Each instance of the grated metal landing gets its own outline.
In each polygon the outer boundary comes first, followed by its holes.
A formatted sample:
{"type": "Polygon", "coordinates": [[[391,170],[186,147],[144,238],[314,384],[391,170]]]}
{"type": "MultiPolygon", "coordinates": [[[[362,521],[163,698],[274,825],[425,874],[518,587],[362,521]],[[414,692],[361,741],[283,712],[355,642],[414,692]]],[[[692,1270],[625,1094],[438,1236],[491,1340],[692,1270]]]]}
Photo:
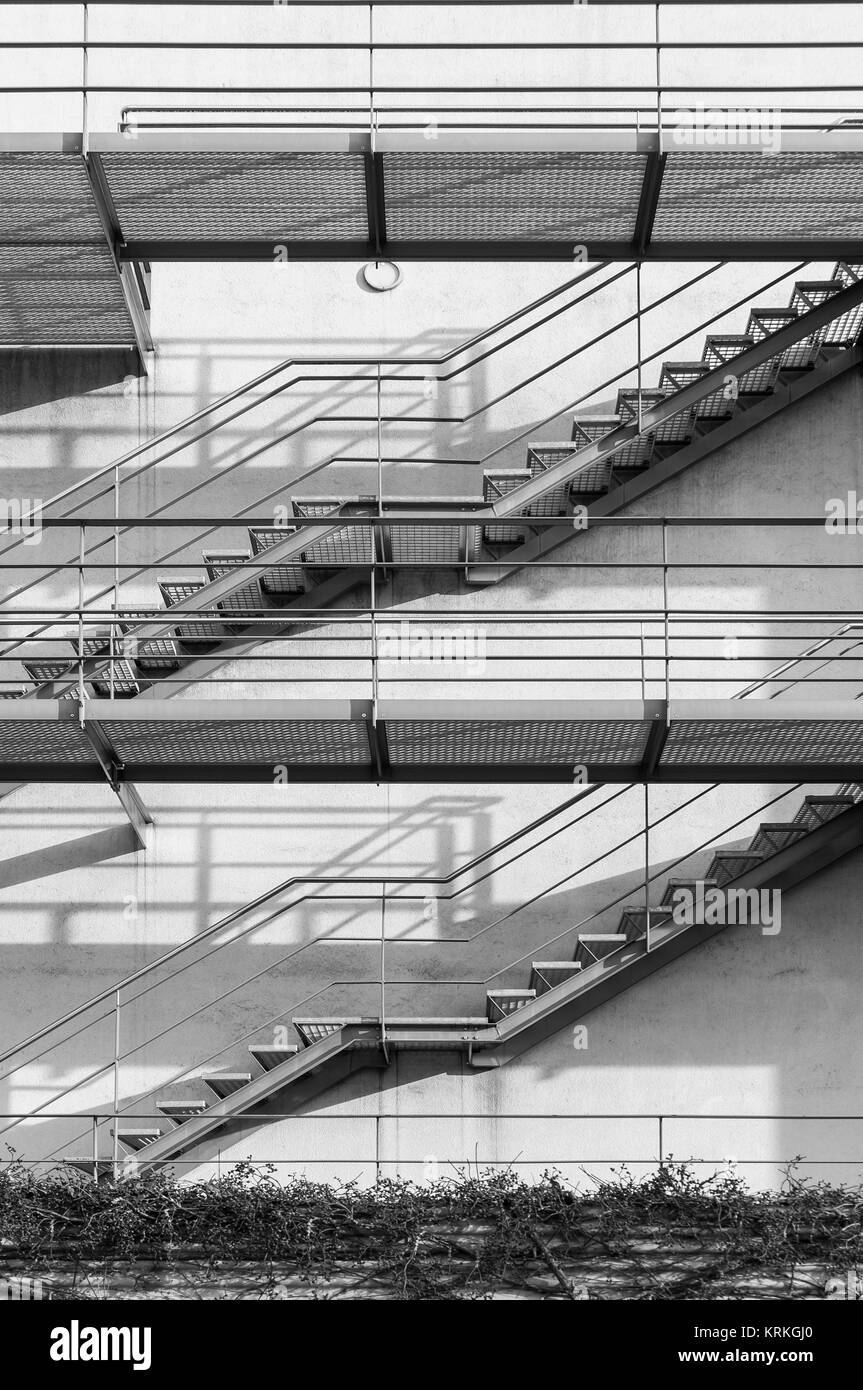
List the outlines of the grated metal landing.
{"type": "MultiPolygon", "coordinates": [[[[782,131],[779,148],[770,152],[737,144],[695,150],[675,143],[674,134],[617,129],[602,131],[505,130],[378,131],[373,152],[368,134],[351,130],[222,132],[201,130],[91,134],[88,160],[115,228],[117,254],[122,261],[272,259],[277,245],[297,259],[351,259],[379,253],[402,259],[618,259],[710,260],[861,259],[863,255],[863,130],[849,127],[822,132],[782,131]]],[[[80,135],[0,137],[4,204],[25,209],[25,235],[0,238],[32,244],[97,244],[100,240],[82,178],[80,135]]]]}
{"type": "Polygon", "coordinates": [[[136,291],[132,270],[116,261],[110,214],[101,206],[82,153],[81,136],[23,137],[0,138],[0,347],[136,347],[140,352],[149,346],[145,307],[136,291]]]}
{"type": "Polygon", "coordinates": [[[863,779],[863,708],[859,702],[701,700],[595,701],[380,700],[375,721],[372,701],[339,699],[307,700],[178,699],[167,703],[142,697],[135,701],[85,700],[83,728],[75,700],[21,699],[0,704],[0,779],[9,780],[99,782],[105,773],[93,745],[95,735],[116,782],[275,782],[277,769],[282,779],[302,781],[509,782],[783,782],[863,779]]]}

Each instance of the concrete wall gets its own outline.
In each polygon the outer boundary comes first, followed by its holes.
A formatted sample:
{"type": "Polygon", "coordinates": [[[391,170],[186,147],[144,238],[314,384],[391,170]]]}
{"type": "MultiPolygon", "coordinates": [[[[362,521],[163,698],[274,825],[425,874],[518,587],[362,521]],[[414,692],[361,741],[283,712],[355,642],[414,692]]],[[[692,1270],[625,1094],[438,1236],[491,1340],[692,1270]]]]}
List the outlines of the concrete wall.
{"type": "MultiPolygon", "coordinates": [[[[0,1047],[16,1041],[277,883],[296,876],[446,876],[564,799],[549,787],[148,787],[145,794],[157,821],[152,851],[133,855],[122,815],[108,788],[29,787],[2,801],[0,1047]]],[[[820,1108],[836,1033],[815,1030],[801,995],[802,1034],[785,992],[757,990],[787,950],[793,986],[833,998],[834,978],[848,979],[860,861],[849,862],[789,902],[789,925],[777,941],[723,939],[598,1014],[588,1053],[578,1056],[565,1035],[496,1077],[387,1073],[377,1093],[322,1098],[313,1121],[294,1121],[285,1147],[316,1158],[315,1171],[361,1172],[434,1153],[442,1163],[479,1157],[536,1166],[654,1154],[652,1120],[625,1132],[603,1125],[601,1151],[570,1119],[591,1111],[801,1113],[820,1108]],[[396,1123],[383,1115],[409,1107],[466,1116],[433,1143],[420,1119],[396,1123]],[[748,992],[766,1032],[748,1033],[733,989],[748,992]],[[818,936],[791,911],[817,891],[818,936]],[[710,980],[710,1001],[729,994],[706,1031],[702,1000],[710,980]],[[562,1114],[539,1125],[516,1115],[562,1114]],[[726,978],[732,948],[744,967],[726,978]]],[[[359,264],[278,266],[155,266],[153,278],[155,357],[145,378],[118,356],[0,357],[0,461],[6,497],[49,497],[285,358],[405,354],[437,357],[562,282],[560,266],[410,265],[394,294],[373,296],[358,285],[359,264]]],[[[389,890],[387,972],[391,1013],[480,1013],[488,977],[513,985],[525,980],[527,957],[552,938],[568,954],[579,922],[613,928],[621,899],[637,900],[643,875],[643,793],[602,790],[571,812],[573,825],[508,865],[502,852],[455,884],[460,894],[431,909],[435,886],[389,890]]],[[[239,1065],[249,1037],[268,1042],[293,1013],[376,1012],[380,904],[374,888],[329,901],[318,894],[122,1009],[120,1092],[125,1103],[148,1097],[182,1069],[239,1065]]],[[[619,384],[634,384],[635,327],[612,331],[636,307],[632,273],[428,397],[420,383],[386,383],[386,494],[481,494],[481,457],[511,468],[524,462],[523,429],[539,440],[568,438],[573,401],[607,411],[619,384]],[[486,410],[480,408],[596,337],[583,353],[486,410]]],[[[375,431],[374,416],[373,382],[312,380],[122,485],[123,507],[143,515],[172,502],[187,514],[232,516],[253,502],[269,508],[295,494],[372,492],[377,468],[352,457],[374,455],[375,431]]],[[[860,379],[849,377],[642,501],[640,515],[822,515],[826,498],[862,489],[860,379]]],[[[852,609],[860,600],[850,572],[815,568],[847,560],[854,541],[768,526],[707,536],[698,529],[673,531],[674,562],[716,560],[716,568],[674,568],[671,604],[709,612],[704,640],[731,630],[721,610],[852,609]],[[790,560],[810,567],[796,572],[770,566],[790,560]],[[731,572],[727,560],[758,566],[731,572]]],[[[632,611],[661,600],[661,572],[635,567],[658,557],[655,529],[580,535],[556,559],[631,561],[631,568],[540,569],[478,592],[441,573],[397,577],[382,599],[396,610],[475,609],[479,626],[502,611],[632,611]]],[[[657,875],[686,853],[703,869],[708,840],[740,844],[784,787],[652,790],[652,820],[683,807],[651,832],[651,864],[657,875]]],[[[107,1018],[0,1082],[0,1110],[106,1110],[112,1094],[113,1019],[107,1018]]],[[[700,322],[747,295],[764,304],[787,303],[791,266],[725,267],[646,316],[642,351],[649,355],[687,332],[672,357],[701,357],[700,322]]],[[[68,574],[51,568],[76,556],[78,536],[50,534],[23,555],[47,571],[6,568],[3,585],[21,637],[39,620],[24,609],[58,606],[75,598],[68,574]]],[[[123,536],[123,602],[154,603],[154,575],[134,570],[175,548],[167,568],[200,559],[199,527],[188,532],[123,536]]],[[[573,622],[571,651],[593,678],[578,693],[638,693],[638,670],[596,664],[612,648],[582,645],[597,629],[573,622]]],[[[30,1157],[87,1150],[86,1124],[53,1120],[0,1135],[30,1157]]],[[[786,653],[765,619],[754,661],[704,665],[717,693],[732,694],[786,653]]],[[[3,106],[6,129],[80,129],[78,107],[69,100],[3,106]]],[[[807,1149],[798,1135],[771,1125],[739,1133],[740,1153],[776,1160],[807,1149]]],[[[324,675],[313,689],[369,690],[366,668],[299,666],[296,644],[282,644],[292,674],[324,675]]],[[[270,693],[283,666],[227,669],[210,693],[270,693]]],[[[709,267],[646,267],[642,297],[648,305],[709,267]]],[[[795,31],[821,37],[847,8],[794,9],[795,31]]],[[[845,1114],[861,1110],[843,1065],[828,1108],[845,1114]]],[[[123,97],[92,99],[91,127],[113,129],[123,97]]],[[[676,1151],[713,1149],[713,1136],[694,1128],[665,1143],[676,1151]]],[[[599,33],[608,16],[594,8],[565,20],[599,33]]],[[[769,810],[772,820],[792,814],[801,795],[790,791],[769,810]]],[[[245,16],[250,25],[301,24],[294,14],[245,16]]],[[[716,321],[713,332],[742,331],[743,308],[716,321]]],[[[523,663],[494,669],[515,694],[523,663]]],[[[224,527],[207,542],[239,545],[242,528],[224,527]]],[[[92,514],[108,516],[112,498],[86,493],[92,514]]],[[[548,695],[560,668],[535,663],[548,695]]],[[[703,693],[679,668],[674,693],[703,693]]],[[[274,1129],[253,1139],[258,1155],[280,1140],[274,1129]]],[[[316,656],[345,650],[337,628],[316,656]]],[[[88,597],[112,577],[109,570],[88,576],[88,597]]],[[[723,1132],[720,1155],[735,1149],[734,1129],[723,1132]]],[[[308,893],[300,886],[279,900],[286,906],[308,893]]],[[[650,36],[645,8],[631,18],[650,36]]],[[[533,33],[536,16],[510,21],[533,33]]],[[[836,687],[810,686],[813,699],[836,687]]]]}

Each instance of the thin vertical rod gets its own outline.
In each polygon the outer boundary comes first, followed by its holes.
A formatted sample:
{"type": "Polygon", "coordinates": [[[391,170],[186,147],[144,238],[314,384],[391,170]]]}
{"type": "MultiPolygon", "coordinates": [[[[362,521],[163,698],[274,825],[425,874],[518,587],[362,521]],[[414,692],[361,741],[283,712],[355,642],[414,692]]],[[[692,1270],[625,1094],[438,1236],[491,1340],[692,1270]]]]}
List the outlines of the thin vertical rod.
{"type": "Polygon", "coordinates": [[[380,359],[377,364],[376,398],[377,434],[377,464],[378,486],[378,513],[382,515],[383,503],[383,496],[382,481],[383,471],[382,448],[382,397],[381,364],[380,359]]]}
{"type": "Polygon", "coordinates": [[[117,523],[120,513],[119,486],[120,488],[119,469],[115,466],[113,484],[113,495],[115,524],[113,531],[113,606],[115,618],[110,623],[110,697],[114,699],[115,685],[116,636],[118,630],[116,618],[119,613],[120,557],[120,531],[117,523]]]}
{"type": "Polygon", "coordinates": [[[369,114],[370,136],[370,152],[374,157],[376,144],[375,117],[374,68],[374,12],[373,3],[369,3],[369,114]]]}
{"type": "Polygon", "coordinates": [[[659,155],[663,154],[662,101],[661,71],[660,20],[660,4],[657,0],[655,7],[655,34],[656,56],[656,81],[657,103],[657,146],[659,155]]]}
{"type": "Polygon", "coordinates": [[[642,307],[641,284],[641,260],[636,262],[636,296],[637,302],[636,323],[637,345],[637,370],[638,430],[641,431],[642,425],[642,307]]]}
{"type": "Polygon", "coordinates": [[[378,652],[376,618],[376,574],[374,564],[371,569],[370,578],[371,601],[370,606],[371,658],[372,693],[373,709],[373,718],[377,720],[378,686],[378,652]]]}
{"type": "Polygon", "coordinates": [[[82,75],[82,152],[85,160],[89,152],[89,120],[88,97],[89,65],[89,51],[88,47],[89,27],[89,4],[83,3],[83,10],[82,75]]]}
{"type": "Polygon", "coordinates": [[[649,784],[645,781],[644,786],[644,865],[645,923],[646,951],[650,952],[650,840],[649,836],[650,822],[649,793],[649,784]]]}
{"type": "Polygon", "coordinates": [[[84,685],[84,621],[83,617],[84,603],[85,530],[85,526],[81,525],[79,529],[78,599],[78,632],[77,636],[78,674],[78,698],[82,710],[85,696],[84,685]]]}
{"type": "Polygon", "coordinates": [[[120,993],[119,988],[115,993],[115,1012],[113,1078],[113,1174],[115,1182],[118,1175],[119,1153],[118,1127],[119,1121],[119,1077],[120,1055],[120,993]]]}
{"type": "Polygon", "coordinates": [[[94,1181],[98,1182],[98,1115],[92,1114],[92,1143],[93,1165],[93,1175],[94,1181]]]}
{"type": "Polygon", "coordinates": [[[664,684],[666,701],[670,700],[670,640],[668,586],[668,542],[667,523],[664,517],[662,523],[663,622],[664,649],[665,663],[664,684]]]}

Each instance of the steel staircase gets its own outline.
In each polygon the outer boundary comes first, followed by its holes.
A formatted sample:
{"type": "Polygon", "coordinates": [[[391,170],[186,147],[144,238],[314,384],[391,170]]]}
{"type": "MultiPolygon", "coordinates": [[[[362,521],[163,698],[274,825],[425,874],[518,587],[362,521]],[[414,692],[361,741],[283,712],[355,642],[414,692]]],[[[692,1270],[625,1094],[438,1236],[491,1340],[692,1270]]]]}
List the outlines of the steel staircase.
{"type": "MultiPolygon", "coordinates": [[[[725,928],[723,923],[681,923],[672,913],[677,890],[713,887],[722,890],[789,889],[863,844],[863,788],[855,784],[841,787],[835,795],[806,796],[791,822],[762,821],[746,847],[715,850],[702,878],[668,878],[657,909],[650,909],[649,947],[645,907],[624,907],[615,932],[578,934],[572,960],[532,960],[527,985],[489,988],[484,1016],[392,1018],[382,1028],[380,1019],[344,1016],[292,1018],[297,1044],[250,1044],[245,1065],[235,1070],[203,1072],[155,1093],[155,1106],[165,1125],[118,1124],[116,1137],[135,1172],[179,1157],[215,1131],[229,1128],[236,1117],[254,1115],[265,1124],[271,1102],[276,1113],[298,1112],[308,1100],[363,1067],[386,1067],[397,1050],[463,1052],[469,1065],[482,1068],[503,1065],[725,928]]],[[[67,1160],[92,1174],[93,1158],[67,1160]]],[[[99,1162],[103,1175],[111,1167],[99,1162]]]]}
{"type": "MultiPolygon", "coordinates": [[[[322,608],[366,580],[372,561],[391,569],[401,564],[462,566],[469,583],[493,582],[578,534],[569,519],[579,507],[588,517],[609,515],[755,425],[863,360],[863,265],[838,262],[829,281],[798,280],[786,308],[752,308],[745,334],[707,336],[700,362],[663,362],[657,388],[620,389],[614,415],[576,414],[570,442],[528,444],[525,469],[485,469],[482,497],[385,498],[380,514],[393,518],[385,523],[338,525],[338,518],[379,515],[377,497],[293,497],[293,516],[316,526],[249,527],[247,549],[204,551],[201,575],[160,580],[162,607],[122,611],[124,643],[109,662],[110,633],[87,633],[85,685],[100,697],[112,691],[120,699],[157,691],[159,679],[225,647],[225,660],[252,649],[263,636],[289,632],[291,605],[322,608]],[[398,524],[398,514],[463,510],[466,524],[398,524]],[[531,528],[530,517],[561,520],[561,527],[531,528]],[[773,355],[762,348],[775,334],[783,341],[773,355]],[[471,518],[493,506],[500,519],[471,518]],[[761,348],[761,361],[747,368],[753,350],[761,348]],[[524,487],[532,488],[529,502],[520,501],[524,487]],[[628,438],[614,446],[621,429],[628,438]]],[[[78,634],[70,632],[66,638],[21,656],[29,686],[15,693],[75,696],[78,661],[78,634]]]]}

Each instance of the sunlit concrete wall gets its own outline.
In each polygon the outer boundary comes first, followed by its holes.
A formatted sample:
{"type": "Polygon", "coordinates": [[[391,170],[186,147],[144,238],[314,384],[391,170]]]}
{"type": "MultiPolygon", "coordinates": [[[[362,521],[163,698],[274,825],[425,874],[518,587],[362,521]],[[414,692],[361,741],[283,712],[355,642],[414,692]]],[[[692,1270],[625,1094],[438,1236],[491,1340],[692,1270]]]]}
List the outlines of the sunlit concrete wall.
{"type": "MultiPolygon", "coordinates": [[[[122,812],[107,788],[26,787],[2,802],[0,1048],[9,1046],[281,882],[299,880],[274,900],[284,911],[211,957],[133,1000],[124,992],[119,1090],[124,1105],[147,1105],[177,1074],[243,1065],[249,1041],[272,1042],[294,1014],[377,1014],[381,907],[376,885],[343,883],[349,877],[386,879],[387,1007],[391,1014],[482,1014],[487,983],[525,984],[531,958],[549,949],[570,955],[579,923],[613,931],[621,905],[642,900],[644,792],[602,788],[507,852],[493,847],[565,800],[559,787],[145,787],[156,824],[151,850],[132,854],[122,812]]],[[[216,1143],[200,1155],[308,1157],[313,1175],[425,1174],[468,1161],[515,1162],[526,1172],[656,1156],[655,1114],[860,1114],[851,1058],[859,1045],[853,999],[859,855],[789,896],[779,938],[729,934],[591,1016],[586,1052],[564,1033],[498,1075],[435,1069],[426,1057],[319,1098],[310,1119],[216,1143]],[[581,1123],[578,1116],[645,1114],[644,1121],[581,1123]]],[[[144,378],[123,357],[1,358],[0,453],[5,496],[50,497],[281,360],[303,357],[439,356],[562,282],[562,266],[409,264],[395,293],[372,296],[358,285],[359,264],[154,267],[154,359],[144,378]]],[[[480,496],[482,457],[511,468],[524,462],[523,430],[540,441],[568,438],[574,401],[606,411],[619,384],[634,384],[635,327],[611,331],[636,308],[632,273],[428,396],[420,382],[384,385],[386,493],[480,496]],[[487,409],[482,407],[595,338],[593,346],[487,409]]],[[[332,417],[375,414],[372,382],[309,382],[123,485],[123,507],[141,515],[182,496],[185,514],[231,516],[254,500],[270,507],[292,495],[373,492],[377,466],[341,458],[374,455],[376,422],[332,417]]],[[[639,515],[821,515],[827,498],[862,489],[860,378],[850,376],[641,501],[639,515]]],[[[860,607],[853,573],[817,567],[847,562],[854,540],[768,525],[731,531],[673,530],[670,603],[719,612],[860,607]],[[722,569],[732,559],[758,568],[722,569]]],[[[626,568],[540,569],[479,591],[438,572],[397,577],[381,599],[396,610],[475,609],[478,629],[504,611],[633,611],[662,604],[661,570],[637,567],[658,557],[657,531],[647,528],[580,534],[555,559],[630,562],[626,568]]],[[[651,789],[651,870],[705,869],[711,840],[743,844],[761,818],[790,819],[803,793],[773,786],[651,789]]],[[[109,1109],[114,1032],[109,1002],[97,1024],[58,1047],[32,1046],[27,1066],[0,1083],[2,1111],[109,1109]]],[[[748,295],[763,304],[787,303],[791,266],[726,267],[646,316],[642,351],[649,356],[688,332],[670,355],[701,358],[700,323],[748,295]]],[[[746,1159],[860,1154],[853,1124],[820,1130],[817,1152],[802,1128],[766,1122],[721,1127],[667,1121],[665,1152],[746,1159]]],[[[0,1135],[27,1156],[89,1151],[87,1120],[49,1120],[0,1135]]],[[[8,569],[3,585],[10,608],[53,607],[75,596],[67,574],[8,569]]],[[[134,567],[179,546],[173,562],[198,562],[202,541],[163,532],[122,537],[122,563],[134,567]]],[[[729,695],[778,659],[763,624],[758,664],[715,660],[701,671],[729,695]]],[[[221,683],[190,694],[272,693],[286,665],[225,669],[221,683]]],[[[579,694],[621,693],[607,643],[583,649],[579,694]]],[[[648,305],[708,267],[646,267],[642,297],[648,305]]],[[[74,100],[61,109],[43,99],[15,129],[80,129],[74,100]]],[[[251,36],[278,22],[335,35],[337,16],[244,15],[251,36]]],[[[77,536],[46,536],[25,557],[48,568],[77,554],[77,536]]],[[[124,570],[123,601],[154,603],[155,578],[124,570]]],[[[794,7],[794,23],[817,37],[838,7],[794,7]]],[[[347,664],[307,669],[368,692],[368,670],[347,664]]],[[[113,129],[120,101],[91,97],[91,128],[113,129]]],[[[712,331],[742,331],[746,308],[719,318],[712,331]]],[[[595,8],[565,19],[595,31],[607,18],[595,8]]],[[[236,526],[210,536],[208,544],[242,545],[236,526]]],[[[498,670],[510,695],[525,662],[498,670]]],[[[679,667],[675,693],[704,694],[679,667]]],[[[559,667],[534,663],[548,694],[559,667]]],[[[630,22],[648,37],[652,18],[643,8],[630,22]]],[[[490,688],[472,677],[457,693],[490,688]]],[[[774,8],[757,32],[773,33],[774,8]]],[[[536,15],[514,21],[533,34],[536,15]]],[[[573,623],[576,640],[597,629],[573,623]]],[[[836,691],[821,680],[812,698],[836,691]]],[[[92,502],[106,516],[111,495],[92,502]]]]}

